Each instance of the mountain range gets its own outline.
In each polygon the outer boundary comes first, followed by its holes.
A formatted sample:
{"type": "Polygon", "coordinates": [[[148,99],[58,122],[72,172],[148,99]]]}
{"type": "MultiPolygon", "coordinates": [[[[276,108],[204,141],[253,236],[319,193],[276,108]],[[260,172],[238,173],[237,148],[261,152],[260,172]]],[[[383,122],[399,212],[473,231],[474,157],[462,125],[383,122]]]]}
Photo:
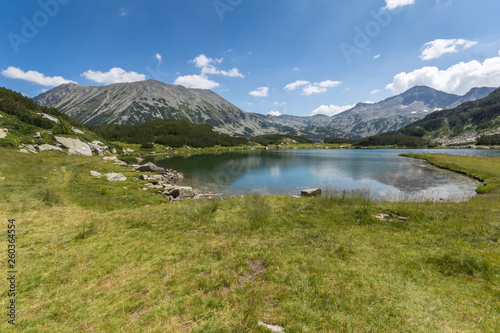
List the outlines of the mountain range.
{"type": "Polygon", "coordinates": [[[108,124],[137,125],[153,119],[182,119],[197,124],[205,123],[210,124],[220,133],[250,137],[263,134],[280,133],[305,136],[314,140],[321,140],[327,137],[345,137],[349,138],[364,137],[397,130],[424,117],[431,112],[454,107],[465,102],[485,97],[496,88],[474,88],[463,96],[449,94],[424,86],[414,87],[401,94],[377,103],[360,103],[351,109],[334,116],[319,115],[302,117],[289,115],[276,116],[248,113],[229,102],[210,90],[200,89],[190,89],[177,85],[171,85],[152,80],[136,82],[87,87],[74,84],[61,85],[34,98],[38,104],[57,108],[74,119],[86,125],[108,124]]]}

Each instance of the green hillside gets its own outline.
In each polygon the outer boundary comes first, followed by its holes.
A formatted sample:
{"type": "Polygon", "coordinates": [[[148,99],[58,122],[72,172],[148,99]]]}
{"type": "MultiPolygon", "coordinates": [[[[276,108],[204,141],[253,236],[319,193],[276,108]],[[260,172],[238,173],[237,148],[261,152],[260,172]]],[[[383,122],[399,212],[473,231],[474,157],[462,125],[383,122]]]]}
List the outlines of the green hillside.
{"type": "Polygon", "coordinates": [[[13,147],[17,147],[24,145],[57,144],[53,135],[64,136],[69,136],[80,139],[83,141],[101,140],[98,136],[86,129],[83,125],[57,110],[56,108],[40,106],[30,98],[6,88],[0,87],[0,130],[4,133],[0,139],[0,146],[13,147]]]}
{"type": "Polygon", "coordinates": [[[366,138],[361,141],[360,146],[397,146],[418,147],[443,145],[464,144],[498,145],[499,143],[497,132],[500,127],[500,89],[497,89],[485,98],[470,102],[466,102],[452,109],[433,112],[424,118],[406,126],[400,130],[366,138]]]}
{"type": "Polygon", "coordinates": [[[457,135],[466,131],[474,131],[483,132],[496,129],[500,127],[500,89],[497,89],[487,97],[479,100],[464,103],[453,109],[434,112],[424,118],[409,125],[398,131],[400,134],[413,136],[434,138],[445,135],[457,135]]]}

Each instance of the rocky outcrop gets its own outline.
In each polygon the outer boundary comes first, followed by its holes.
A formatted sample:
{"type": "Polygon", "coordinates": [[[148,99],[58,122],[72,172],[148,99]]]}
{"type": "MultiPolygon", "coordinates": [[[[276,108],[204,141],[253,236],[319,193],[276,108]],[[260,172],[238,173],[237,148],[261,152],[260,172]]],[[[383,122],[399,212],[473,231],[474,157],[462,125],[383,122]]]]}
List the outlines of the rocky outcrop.
{"type": "Polygon", "coordinates": [[[37,113],[41,116],[46,119],[47,119],[56,124],[60,124],[60,123],[59,119],[56,118],[50,115],[43,113],[37,113]]]}
{"type": "Polygon", "coordinates": [[[475,144],[480,137],[484,135],[485,136],[500,134],[500,128],[491,131],[481,132],[464,132],[456,136],[445,136],[433,139],[429,139],[432,141],[440,144],[444,146],[456,145],[465,144],[475,144]]]}
{"type": "Polygon", "coordinates": [[[68,152],[71,156],[72,155],[93,156],[92,151],[89,145],[86,143],[78,139],[72,138],[54,136],[55,140],[61,144],[65,147],[68,148],[68,152]]]}
{"type": "Polygon", "coordinates": [[[73,132],[77,134],[84,134],[84,132],[76,128],[72,127],[73,132]]]}

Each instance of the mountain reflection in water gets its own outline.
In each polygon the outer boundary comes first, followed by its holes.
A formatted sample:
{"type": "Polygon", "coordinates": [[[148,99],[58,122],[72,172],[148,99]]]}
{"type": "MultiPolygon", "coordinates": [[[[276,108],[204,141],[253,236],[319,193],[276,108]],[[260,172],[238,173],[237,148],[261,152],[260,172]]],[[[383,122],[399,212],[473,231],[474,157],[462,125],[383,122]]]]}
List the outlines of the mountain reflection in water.
{"type": "MultiPolygon", "coordinates": [[[[254,193],[298,195],[303,188],[319,188],[337,190],[369,190],[372,198],[384,200],[438,200],[443,199],[457,201],[466,200],[474,195],[479,182],[465,176],[431,166],[423,161],[397,156],[411,150],[349,150],[259,150],[213,154],[199,154],[187,156],[157,156],[151,159],[157,165],[183,172],[187,178],[181,184],[228,194],[254,193]]],[[[483,154],[500,155],[499,151],[473,151],[441,150],[438,153],[483,154]]]]}

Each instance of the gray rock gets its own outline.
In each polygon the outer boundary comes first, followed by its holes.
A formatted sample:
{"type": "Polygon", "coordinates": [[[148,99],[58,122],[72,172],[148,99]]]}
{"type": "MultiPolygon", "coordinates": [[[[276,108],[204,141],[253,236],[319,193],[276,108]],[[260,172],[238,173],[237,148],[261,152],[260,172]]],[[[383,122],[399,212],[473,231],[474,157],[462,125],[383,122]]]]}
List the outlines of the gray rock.
{"type": "Polygon", "coordinates": [[[103,156],[106,154],[108,147],[101,142],[96,140],[92,141],[93,142],[88,143],[89,146],[94,153],[99,156],[103,156]]]}
{"type": "Polygon", "coordinates": [[[141,175],[140,177],[139,175],[139,179],[144,180],[148,180],[151,178],[147,175],[141,175]]]}
{"type": "Polygon", "coordinates": [[[8,130],[8,129],[3,128],[5,129],[0,129],[0,139],[3,138],[5,138],[7,136],[8,130]]]}
{"type": "Polygon", "coordinates": [[[56,124],[60,124],[60,121],[56,118],[50,115],[43,113],[37,113],[40,115],[44,118],[47,119],[56,124]]]}
{"type": "Polygon", "coordinates": [[[283,327],[277,325],[273,325],[267,324],[261,321],[258,321],[258,326],[261,326],[266,328],[273,332],[279,333],[283,333],[285,332],[283,327]]]}
{"type": "Polygon", "coordinates": [[[191,187],[187,187],[175,186],[166,191],[165,194],[174,198],[175,199],[182,199],[191,198],[195,195],[193,190],[191,187]]]}
{"type": "Polygon", "coordinates": [[[76,128],[72,127],[73,132],[77,134],[84,134],[84,132],[76,128]]]}
{"type": "Polygon", "coordinates": [[[92,152],[91,149],[88,144],[79,140],[80,139],[61,137],[55,136],[54,138],[60,143],[67,148],[68,148],[68,153],[72,155],[92,156],[92,152]]]}
{"type": "Polygon", "coordinates": [[[21,145],[30,152],[33,153],[37,153],[36,148],[35,150],[35,146],[27,144],[25,144],[21,145]]]}
{"type": "Polygon", "coordinates": [[[306,189],[301,191],[301,196],[304,197],[312,197],[321,196],[322,192],[322,190],[320,189],[306,189]]]}
{"type": "Polygon", "coordinates": [[[55,151],[63,153],[66,153],[59,147],[47,144],[42,144],[44,145],[39,145],[35,147],[39,152],[50,151],[55,151]]]}
{"type": "Polygon", "coordinates": [[[18,152],[23,153],[29,153],[28,150],[24,149],[19,149],[18,152]]]}
{"type": "Polygon", "coordinates": [[[42,136],[41,132],[37,132],[32,135],[35,139],[41,139],[42,137],[42,136]]]}
{"type": "Polygon", "coordinates": [[[92,176],[100,178],[102,175],[101,173],[94,171],[90,171],[90,172],[92,176]]]}
{"type": "Polygon", "coordinates": [[[106,176],[108,181],[113,181],[111,182],[120,181],[125,181],[127,178],[121,173],[109,173],[104,175],[106,176]]]}
{"type": "Polygon", "coordinates": [[[0,177],[0,180],[5,180],[7,178],[3,177],[0,177]]]}
{"type": "Polygon", "coordinates": [[[146,172],[164,173],[165,171],[165,169],[157,166],[151,162],[149,162],[143,165],[135,166],[134,165],[133,171],[146,172]]]}

